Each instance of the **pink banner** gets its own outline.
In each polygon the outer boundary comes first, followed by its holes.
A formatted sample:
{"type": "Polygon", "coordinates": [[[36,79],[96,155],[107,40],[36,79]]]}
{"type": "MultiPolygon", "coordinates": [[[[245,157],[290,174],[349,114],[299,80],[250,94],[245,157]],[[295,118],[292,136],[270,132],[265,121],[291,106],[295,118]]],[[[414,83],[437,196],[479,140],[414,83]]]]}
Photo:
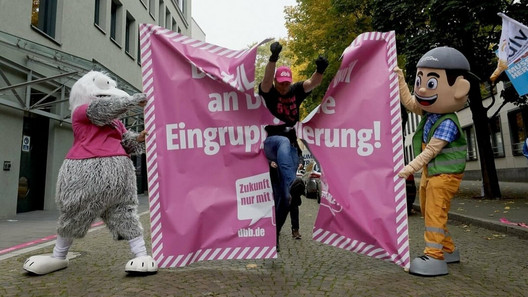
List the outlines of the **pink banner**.
{"type": "Polygon", "coordinates": [[[320,209],[315,223],[313,237],[316,241],[370,256],[376,258],[392,261],[403,267],[409,267],[409,252],[405,181],[396,175],[404,166],[403,143],[398,85],[397,77],[392,71],[397,62],[394,32],[383,33],[372,32],[362,34],[344,51],[340,68],[330,85],[320,106],[315,110],[297,127],[298,135],[306,141],[322,167],[323,189],[320,209]]]}
{"type": "Polygon", "coordinates": [[[199,41],[154,25],[140,25],[143,87],[149,101],[145,109],[145,128],[149,133],[146,144],[151,220],[153,257],[160,267],[178,267],[205,260],[276,258],[275,244],[274,205],[267,161],[261,148],[265,136],[264,123],[271,123],[273,118],[259,97],[254,97],[254,82],[256,47],[249,50],[235,51],[199,41]]]}
{"type": "MultiPolygon", "coordinates": [[[[276,258],[273,198],[267,162],[261,146],[266,136],[264,126],[275,121],[259,96],[254,95],[254,80],[256,48],[236,51],[199,41],[154,25],[140,25],[143,87],[149,99],[145,112],[145,127],[149,132],[147,143],[147,156],[153,256],[160,267],[178,267],[205,260],[276,258]]],[[[362,33],[344,53],[341,67],[329,88],[321,106],[311,114],[310,120],[298,125],[298,135],[306,140],[322,167],[325,184],[321,205],[314,229],[314,239],[323,243],[394,262],[407,268],[409,264],[409,253],[406,210],[405,181],[395,174],[404,166],[397,78],[391,70],[396,64],[394,33],[362,33]]]]}

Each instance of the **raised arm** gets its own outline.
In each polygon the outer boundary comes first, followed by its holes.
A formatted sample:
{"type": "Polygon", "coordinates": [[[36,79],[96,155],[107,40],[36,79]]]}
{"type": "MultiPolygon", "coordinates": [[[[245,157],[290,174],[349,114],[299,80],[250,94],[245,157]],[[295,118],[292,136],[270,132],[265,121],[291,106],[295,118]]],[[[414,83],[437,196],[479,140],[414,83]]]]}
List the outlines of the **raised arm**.
{"type": "Polygon", "coordinates": [[[316,72],[314,72],[310,78],[304,81],[303,86],[303,88],[306,93],[309,92],[319,85],[321,84],[323,78],[323,74],[327,67],[329,63],[328,60],[324,57],[320,55],[315,61],[317,68],[316,72]]]}
{"type": "Polygon", "coordinates": [[[394,70],[398,77],[399,88],[400,94],[400,100],[403,105],[410,111],[416,114],[421,115],[423,114],[423,111],[415,99],[411,94],[405,79],[403,72],[400,68],[396,66],[394,70]]]}
{"type": "Polygon", "coordinates": [[[91,102],[88,107],[86,114],[90,121],[96,125],[101,126],[107,125],[120,116],[125,113],[130,109],[135,106],[139,106],[143,107],[146,103],[146,95],[142,93],[137,93],[132,96],[128,97],[114,97],[107,99],[98,99],[91,102]]]}
{"type": "Polygon", "coordinates": [[[260,86],[262,91],[266,93],[268,93],[272,87],[274,78],[276,63],[279,58],[279,55],[282,49],[282,45],[278,42],[273,42],[270,46],[271,55],[265,69],[264,76],[260,86]]]}

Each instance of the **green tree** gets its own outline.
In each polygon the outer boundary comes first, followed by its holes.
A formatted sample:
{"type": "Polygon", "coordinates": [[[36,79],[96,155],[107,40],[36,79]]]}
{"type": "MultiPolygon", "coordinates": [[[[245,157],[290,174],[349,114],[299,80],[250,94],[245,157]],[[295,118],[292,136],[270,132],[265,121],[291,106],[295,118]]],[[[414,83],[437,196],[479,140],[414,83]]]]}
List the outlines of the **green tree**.
{"type": "Polygon", "coordinates": [[[293,54],[293,62],[300,76],[305,78],[310,77],[316,68],[314,61],[320,55],[327,57],[330,63],[326,71],[321,85],[312,91],[312,95],[303,102],[303,117],[316,107],[321,101],[331,80],[337,71],[340,63],[339,59],[344,49],[360,34],[371,30],[370,17],[366,12],[369,1],[363,0],[297,0],[297,6],[289,7],[285,10],[286,18],[286,25],[289,37],[286,46],[293,54]]]}
{"type": "Polygon", "coordinates": [[[432,48],[446,45],[459,49],[467,58],[470,63],[472,73],[469,106],[472,113],[478,144],[484,189],[485,198],[497,198],[501,197],[490,139],[487,112],[491,106],[485,108],[482,103],[483,98],[481,90],[486,88],[482,85],[489,85],[488,79],[496,66],[495,48],[500,36],[501,22],[498,12],[504,12],[513,17],[526,16],[526,0],[519,1],[475,0],[430,0],[426,1],[396,0],[373,0],[372,5],[374,29],[380,31],[395,30],[397,34],[397,47],[402,60],[406,62],[404,67],[407,74],[407,81],[414,81],[415,66],[419,58],[426,52],[432,48]]]}

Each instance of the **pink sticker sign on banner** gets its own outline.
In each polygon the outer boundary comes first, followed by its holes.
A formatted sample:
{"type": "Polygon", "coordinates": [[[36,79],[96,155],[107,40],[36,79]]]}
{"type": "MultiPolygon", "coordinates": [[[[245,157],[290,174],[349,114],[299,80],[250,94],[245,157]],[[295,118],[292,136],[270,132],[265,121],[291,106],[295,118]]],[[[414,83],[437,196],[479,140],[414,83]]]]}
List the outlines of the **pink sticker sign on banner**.
{"type": "Polygon", "coordinates": [[[276,258],[274,215],[274,204],[268,164],[261,147],[266,134],[264,129],[265,123],[272,123],[273,118],[259,97],[254,95],[254,81],[256,48],[238,51],[231,50],[193,39],[157,26],[141,24],[140,28],[143,87],[149,101],[145,109],[145,128],[149,133],[146,143],[152,238],[153,257],[161,268],[185,266],[203,260],[276,258]]]}
{"type": "Polygon", "coordinates": [[[372,32],[360,34],[343,53],[340,68],[330,84],[320,106],[316,109],[301,123],[297,126],[297,135],[304,140],[321,165],[323,181],[321,204],[315,223],[313,237],[316,241],[376,258],[391,261],[405,268],[409,268],[409,252],[405,180],[396,175],[404,166],[403,144],[398,83],[397,77],[392,70],[397,64],[397,58],[394,32],[372,32]]]}

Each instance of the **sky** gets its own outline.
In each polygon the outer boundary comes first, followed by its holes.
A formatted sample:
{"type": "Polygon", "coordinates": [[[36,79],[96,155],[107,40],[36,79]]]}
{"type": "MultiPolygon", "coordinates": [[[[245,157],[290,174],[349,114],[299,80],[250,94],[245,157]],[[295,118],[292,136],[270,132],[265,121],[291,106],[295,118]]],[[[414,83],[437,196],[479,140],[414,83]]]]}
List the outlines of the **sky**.
{"type": "Polygon", "coordinates": [[[206,35],[206,42],[215,44],[224,47],[237,50],[245,48],[249,45],[270,38],[278,39],[287,36],[287,31],[284,25],[284,6],[296,6],[296,0],[192,0],[192,16],[206,35]]]}

